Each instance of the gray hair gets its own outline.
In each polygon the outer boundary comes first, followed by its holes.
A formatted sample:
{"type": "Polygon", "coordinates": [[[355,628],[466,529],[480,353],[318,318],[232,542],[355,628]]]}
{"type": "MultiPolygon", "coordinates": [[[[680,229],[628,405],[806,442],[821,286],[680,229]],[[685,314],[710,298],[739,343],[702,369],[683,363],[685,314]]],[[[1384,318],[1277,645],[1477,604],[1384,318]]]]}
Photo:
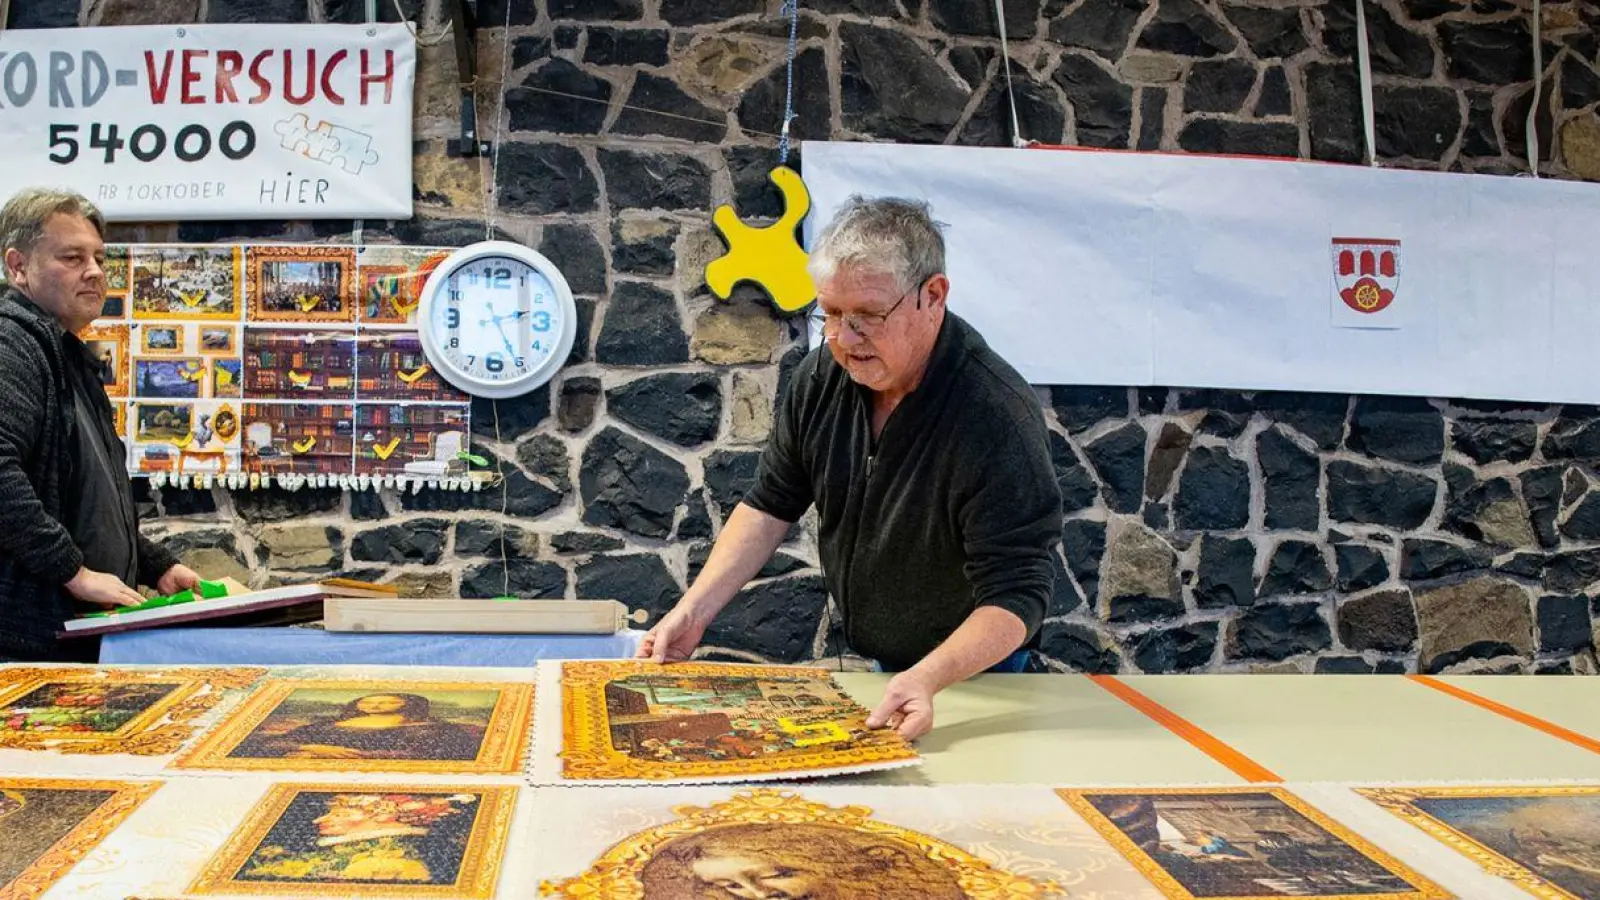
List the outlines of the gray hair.
{"type": "Polygon", "coordinates": [[[820,234],[809,256],[808,268],[814,280],[823,281],[843,268],[889,275],[896,279],[902,291],[909,291],[930,277],[945,270],[945,247],[942,232],[943,224],[932,220],[927,202],[901,198],[868,198],[852,194],[820,234]]]}
{"type": "Polygon", "coordinates": [[[78,216],[88,219],[103,238],[105,231],[105,220],[100,210],[86,198],[74,192],[47,188],[27,188],[14,195],[0,211],[0,253],[13,248],[25,253],[31,252],[43,235],[45,224],[53,215],[62,214],[78,216]]]}

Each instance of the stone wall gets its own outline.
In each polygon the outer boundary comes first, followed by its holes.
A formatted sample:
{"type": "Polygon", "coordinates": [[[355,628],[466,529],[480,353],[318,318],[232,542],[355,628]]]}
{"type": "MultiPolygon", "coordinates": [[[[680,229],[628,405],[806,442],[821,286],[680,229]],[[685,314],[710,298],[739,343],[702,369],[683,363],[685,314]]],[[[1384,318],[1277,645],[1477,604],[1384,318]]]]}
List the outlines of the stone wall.
{"type": "MultiPolygon", "coordinates": [[[[448,158],[443,143],[457,133],[453,51],[439,0],[382,0],[381,15],[420,21],[415,220],[364,223],[367,240],[461,244],[493,233],[538,247],[565,267],[587,326],[569,365],[551,386],[523,399],[475,407],[475,438],[505,474],[501,486],[478,495],[163,491],[146,499],[149,524],[210,575],[232,574],[262,584],[338,573],[398,581],[416,595],[618,597],[658,617],[693,578],[723,517],[749,480],[785,374],[802,353],[798,329],[753,295],[715,302],[702,281],[703,264],[720,253],[709,210],[731,200],[748,216],[777,214],[779,199],[766,183],[782,112],[787,29],[773,0],[481,0],[479,101],[498,150],[492,162],[448,158]]],[[[1052,667],[1091,671],[1591,671],[1600,567],[1600,410],[1442,400],[1041,386],[1068,511],[1059,584],[1043,639],[1052,667]]],[[[1308,0],[1006,0],[1024,136],[1097,147],[1254,153],[1354,162],[1362,156],[1351,3],[1308,0]]],[[[1006,145],[1002,74],[991,0],[801,0],[796,137],[1006,145]]],[[[1524,172],[1532,58],[1527,5],[1494,0],[1368,0],[1380,156],[1386,165],[1510,175],[1524,172]]],[[[1600,3],[1544,3],[1545,73],[1538,121],[1542,174],[1600,180],[1600,3]]],[[[838,653],[810,538],[801,530],[708,635],[715,657],[793,662],[838,653]]],[[[356,0],[32,0],[12,0],[11,27],[209,22],[353,22],[365,14],[356,0]]],[[[205,241],[252,237],[349,240],[352,222],[155,224],[119,230],[126,239],[205,241]]]]}

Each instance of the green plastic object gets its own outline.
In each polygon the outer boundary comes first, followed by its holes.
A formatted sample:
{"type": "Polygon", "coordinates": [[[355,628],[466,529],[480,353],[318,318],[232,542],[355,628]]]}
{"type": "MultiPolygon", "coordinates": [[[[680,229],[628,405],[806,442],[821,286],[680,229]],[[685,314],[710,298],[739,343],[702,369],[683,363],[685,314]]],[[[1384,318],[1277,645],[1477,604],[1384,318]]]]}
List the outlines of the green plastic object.
{"type": "Polygon", "coordinates": [[[495,601],[516,601],[520,599],[518,597],[506,595],[503,595],[492,598],[495,601]]]}
{"type": "Polygon", "coordinates": [[[216,599],[228,596],[228,588],[224,583],[201,580],[197,585],[200,597],[196,598],[194,590],[189,589],[170,595],[152,597],[137,605],[88,614],[84,618],[96,618],[107,617],[122,613],[153,609],[192,602],[198,599],[216,599]]]}

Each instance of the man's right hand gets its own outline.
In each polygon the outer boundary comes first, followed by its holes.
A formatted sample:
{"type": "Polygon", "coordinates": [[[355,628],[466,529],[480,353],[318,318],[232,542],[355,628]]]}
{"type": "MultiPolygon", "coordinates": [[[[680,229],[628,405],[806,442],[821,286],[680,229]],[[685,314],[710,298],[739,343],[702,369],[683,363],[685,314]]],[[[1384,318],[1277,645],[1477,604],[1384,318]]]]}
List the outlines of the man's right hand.
{"type": "Polygon", "coordinates": [[[82,566],[75,576],[64,585],[70,594],[79,600],[107,607],[126,606],[134,606],[144,602],[144,597],[112,575],[91,570],[82,566]]]}
{"type": "Polygon", "coordinates": [[[680,662],[688,659],[699,644],[708,623],[700,620],[690,607],[680,603],[646,633],[635,658],[650,659],[658,663],[680,662]]]}

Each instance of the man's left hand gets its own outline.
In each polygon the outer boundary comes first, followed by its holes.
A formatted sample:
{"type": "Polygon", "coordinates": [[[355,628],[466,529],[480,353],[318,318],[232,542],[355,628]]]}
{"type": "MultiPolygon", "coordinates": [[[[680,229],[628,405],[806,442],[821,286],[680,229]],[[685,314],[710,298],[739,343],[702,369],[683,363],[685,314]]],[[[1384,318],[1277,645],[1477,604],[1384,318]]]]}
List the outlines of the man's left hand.
{"type": "Polygon", "coordinates": [[[907,671],[895,676],[889,683],[882,701],[866,720],[868,728],[893,727],[906,740],[914,740],[929,732],[933,726],[934,710],[933,697],[936,692],[935,688],[914,671],[907,671]]]}
{"type": "Polygon", "coordinates": [[[196,572],[181,564],[174,566],[159,578],[156,587],[159,594],[163,596],[169,596],[184,590],[191,590],[197,587],[201,578],[196,572]]]}

